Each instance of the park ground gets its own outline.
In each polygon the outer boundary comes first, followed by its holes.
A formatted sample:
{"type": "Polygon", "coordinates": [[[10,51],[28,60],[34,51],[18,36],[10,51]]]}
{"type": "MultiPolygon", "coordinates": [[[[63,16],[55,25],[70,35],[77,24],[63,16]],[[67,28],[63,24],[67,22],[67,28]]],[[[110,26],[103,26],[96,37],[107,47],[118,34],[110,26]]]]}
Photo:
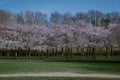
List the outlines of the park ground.
{"type": "Polygon", "coordinates": [[[72,74],[71,73],[80,74],[84,75],[82,74],[88,75],[88,74],[92,75],[95,74],[102,75],[107,74],[108,77],[95,77],[96,75],[92,77],[92,76],[83,77],[83,76],[81,77],[77,76],[70,77],[70,74],[69,76],[47,76],[49,77],[43,76],[23,76],[25,77],[19,76],[4,77],[0,77],[0,80],[119,80],[120,78],[110,77],[108,76],[112,76],[116,75],[119,76],[120,74],[120,64],[118,63],[109,63],[105,62],[99,63],[93,62],[89,63],[91,62],[41,62],[37,61],[39,62],[32,61],[34,62],[29,61],[31,62],[19,62],[15,61],[9,62],[10,61],[2,62],[1,60],[0,65],[0,75],[4,75],[5,74],[9,75],[16,74],[14,75],[19,74],[17,75],[22,74],[20,75],[26,74],[24,75],[29,74],[37,74],[37,75],[41,73],[48,73],[53,72],[51,74],[56,72],[61,73],[65,72],[66,75],[68,75],[69,72],[71,75],[72,76],[72,74]]]}

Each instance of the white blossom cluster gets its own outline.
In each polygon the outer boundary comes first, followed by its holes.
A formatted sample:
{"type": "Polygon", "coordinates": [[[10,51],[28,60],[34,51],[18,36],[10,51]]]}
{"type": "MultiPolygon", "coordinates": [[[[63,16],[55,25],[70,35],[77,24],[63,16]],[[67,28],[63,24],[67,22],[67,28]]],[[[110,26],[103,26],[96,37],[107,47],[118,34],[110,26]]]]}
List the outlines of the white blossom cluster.
{"type": "Polygon", "coordinates": [[[85,23],[81,23],[81,25],[80,26],[60,25],[55,25],[55,26],[51,28],[51,27],[37,25],[33,25],[11,24],[0,24],[0,49],[17,49],[22,48],[20,49],[25,49],[25,47],[29,47],[29,48],[34,50],[35,49],[40,50],[48,48],[61,47],[68,47],[73,48],[78,47],[78,46],[82,48],[87,47],[97,47],[114,46],[112,47],[120,46],[120,25],[114,24],[109,25],[108,28],[104,29],[106,28],[99,26],[95,26],[97,27],[90,25],[92,24],[85,23]]]}

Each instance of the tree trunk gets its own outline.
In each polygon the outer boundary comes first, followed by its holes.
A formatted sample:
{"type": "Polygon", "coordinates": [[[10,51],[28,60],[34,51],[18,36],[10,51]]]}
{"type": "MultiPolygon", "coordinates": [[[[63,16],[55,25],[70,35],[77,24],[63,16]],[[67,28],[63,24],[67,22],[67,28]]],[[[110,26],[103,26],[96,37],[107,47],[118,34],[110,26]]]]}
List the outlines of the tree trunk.
{"type": "Polygon", "coordinates": [[[118,49],[118,54],[120,54],[120,43],[118,49]]]}
{"type": "Polygon", "coordinates": [[[56,49],[55,48],[56,52],[55,57],[58,53],[57,46],[56,49]]]}
{"type": "Polygon", "coordinates": [[[108,46],[106,46],[106,60],[109,56],[108,49],[108,46]]]}
{"type": "Polygon", "coordinates": [[[61,55],[62,57],[64,52],[63,51],[63,46],[61,49],[61,55]]]}
{"type": "Polygon", "coordinates": [[[31,51],[29,47],[28,52],[28,57],[29,59],[31,55],[31,51]]]}
{"type": "Polygon", "coordinates": [[[70,48],[70,58],[72,58],[72,48],[70,48]]]}
{"type": "Polygon", "coordinates": [[[79,54],[79,45],[77,48],[77,54],[79,54]]]}
{"type": "Polygon", "coordinates": [[[71,53],[70,48],[68,48],[68,59],[70,57],[71,53]]]}
{"type": "Polygon", "coordinates": [[[26,58],[27,60],[28,55],[28,51],[26,50],[25,49],[26,58]]]}
{"type": "Polygon", "coordinates": [[[52,56],[54,56],[55,52],[54,51],[54,47],[52,50],[52,56]]]}
{"type": "Polygon", "coordinates": [[[87,47],[87,57],[89,57],[89,52],[90,54],[89,50],[89,47],[87,47]]]}
{"type": "Polygon", "coordinates": [[[113,47],[111,45],[111,50],[110,51],[112,57],[113,54],[113,47]]]}
{"type": "Polygon", "coordinates": [[[90,56],[93,54],[92,47],[90,47],[90,56]]]}
{"type": "Polygon", "coordinates": [[[47,48],[46,50],[47,55],[46,53],[48,59],[49,55],[49,53],[48,55],[49,51],[47,48]]]}
{"type": "Polygon", "coordinates": [[[15,50],[15,57],[17,60],[17,50],[15,50]]]}
{"type": "Polygon", "coordinates": [[[94,59],[96,60],[96,49],[94,48],[92,48],[93,58],[94,59]]]}
{"type": "Polygon", "coordinates": [[[99,47],[98,52],[101,56],[101,48],[100,49],[99,47]]]}
{"type": "Polygon", "coordinates": [[[82,47],[80,50],[82,54],[82,56],[84,56],[83,49],[82,47]]]}
{"type": "Polygon", "coordinates": [[[0,58],[2,58],[2,50],[0,50],[0,58]]]}
{"type": "Polygon", "coordinates": [[[68,59],[68,48],[66,46],[65,51],[65,58],[68,59]]]}
{"type": "Polygon", "coordinates": [[[6,55],[8,59],[10,55],[10,54],[9,50],[6,50],[6,55]]]}
{"type": "Polygon", "coordinates": [[[41,50],[41,59],[43,59],[43,50],[41,50]]]}
{"type": "Polygon", "coordinates": [[[19,49],[19,57],[23,56],[22,55],[22,51],[23,50],[19,49]]]}

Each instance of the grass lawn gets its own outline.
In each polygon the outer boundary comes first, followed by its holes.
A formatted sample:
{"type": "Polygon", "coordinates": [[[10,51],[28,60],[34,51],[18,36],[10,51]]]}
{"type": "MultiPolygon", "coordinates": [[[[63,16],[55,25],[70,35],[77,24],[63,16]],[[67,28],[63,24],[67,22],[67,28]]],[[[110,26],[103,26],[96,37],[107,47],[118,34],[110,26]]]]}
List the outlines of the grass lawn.
{"type": "MultiPolygon", "coordinates": [[[[84,56],[72,56],[72,58],[67,59],[63,56],[53,56],[55,57],[51,56],[47,57],[49,58],[45,57],[47,56],[43,57],[43,59],[40,58],[42,57],[38,56],[31,56],[30,58],[26,58],[30,60],[95,60],[92,56],[88,57],[84,56]]],[[[96,60],[119,60],[120,62],[120,55],[116,56],[110,56],[107,58],[104,56],[96,56],[96,60]]],[[[14,58],[16,57],[9,56],[11,57],[5,58],[7,57],[0,57],[1,60],[9,60],[14,59],[17,60],[15,59],[21,60],[25,60],[25,58],[26,60],[25,56],[14,58]]]]}
{"type": "Polygon", "coordinates": [[[116,79],[102,78],[77,78],[63,77],[12,77],[10,78],[0,78],[0,80],[118,80],[120,79],[116,79]]]}
{"type": "Polygon", "coordinates": [[[72,72],[81,73],[101,73],[116,74],[120,74],[120,64],[118,63],[84,63],[80,62],[82,63],[75,62],[77,63],[71,62],[65,62],[67,63],[63,62],[0,62],[0,71],[1,75],[3,73],[12,73],[27,72],[44,72],[59,71],[59,72],[62,71],[72,72]]]}

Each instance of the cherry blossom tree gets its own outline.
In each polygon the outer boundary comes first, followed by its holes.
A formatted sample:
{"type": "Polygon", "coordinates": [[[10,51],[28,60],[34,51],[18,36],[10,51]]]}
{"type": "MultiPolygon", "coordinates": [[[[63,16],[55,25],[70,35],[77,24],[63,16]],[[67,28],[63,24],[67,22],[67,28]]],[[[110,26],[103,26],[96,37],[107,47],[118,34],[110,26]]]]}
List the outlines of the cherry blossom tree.
{"type": "Polygon", "coordinates": [[[73,26],[72,18],[71,14],[69,17],[67,14],[65,19],[69,20],[69,18],[71,19],[68,25],[66,20],[65,24],[58,24],[58,20],[56,23],[55,21],[54,27],[50,27],[45,25],[33,24],[30,25],[26,24],[18,24],[12,23],[0,24],[0,51],[3,49],[5,49],[5,55],[9,57],[11,54],[10,50],[14,50],[17,52],[13,52],[12,55],[14,54],[16,58],[17,58],[19,54],[17,51],[17,50],[21,49],[25,51],[23,55],[26,55],[26,58],[31,56],[31,50],[37,50],[37,54],[41,56],[42,59],[44,55],[48,57],[49,57],[50,54],[55,55],[62,55],[66,57],[67,58],[72,58],[73,50],[73,49],[77,49],[75,53],[79,54],[81,50],[81,53],[86,53],[88,54],[84,54],[88,56],[93,55],[93,58],[96,58],[98,51],[99,48],[103,48],[106,49],[106,58],[107,56],[108,58],[110,49],[112,54],[112,49],[117,45],[119,48],[120,44],[120,37],[119,31],[120,33],[120,28],[119,23],[117,26],[116,24],[111,26],[110,24],[108,27],[109,28],[105,28],[100,26],[93,26],[92,24],[81,20],[76,23],[80,23],[78,24],[74,24],[73,26]],[[72,21],[72,25],[71,23],[72,21]]]}
{"type": "Polygon", "coordinates": [[[113,25],[110,30],[111,32],[112,37],[114,41],[114,42],[118,43],[116,44],[119,48],[120,51],[120,25],[119,24],[117,25],[113,25]]]}

